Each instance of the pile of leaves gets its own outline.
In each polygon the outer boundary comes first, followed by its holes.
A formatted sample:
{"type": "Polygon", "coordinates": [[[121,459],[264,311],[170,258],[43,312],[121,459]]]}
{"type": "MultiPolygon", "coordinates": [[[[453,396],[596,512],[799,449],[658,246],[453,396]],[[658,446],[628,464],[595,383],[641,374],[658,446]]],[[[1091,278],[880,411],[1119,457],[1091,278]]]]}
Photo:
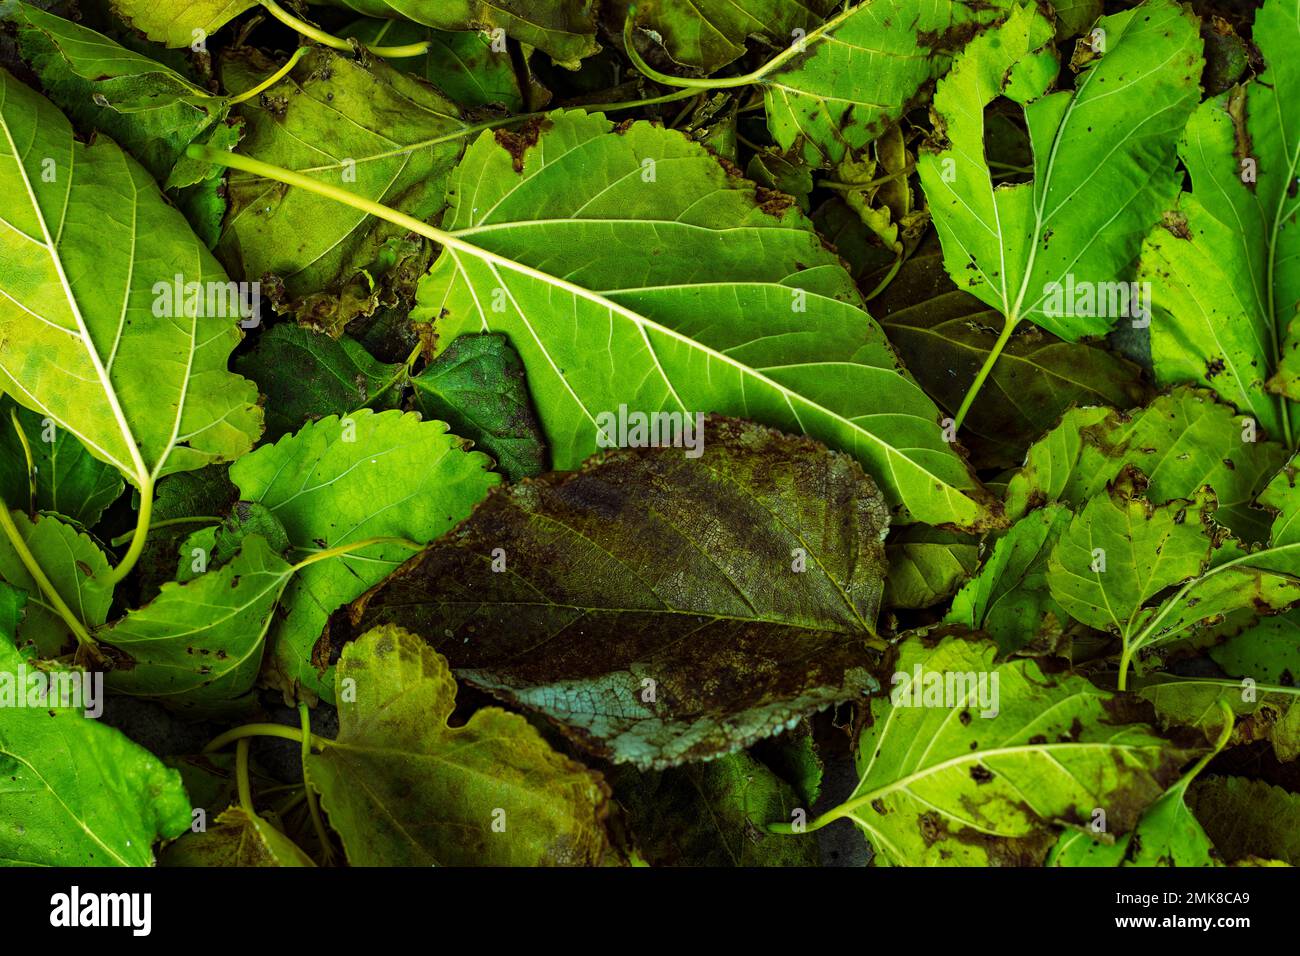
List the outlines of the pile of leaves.
{"type": "Polygon", "coordinates": [[[818,831],[832,823],[878,865],[1191,866],[1300,863],[1300,464],[1300,7],[1296,2],[938,0],[509,0],[447,4],[394,0],[92,0],[56,5],[3,0],[0,132],[0,861],[52,865],[806,865],[820,862],[818,831]],[[146,749],[117,728],[128,698],[208,744],[146,749]],[[105,720],[79,699],[27,694],[30,682],[105,689],[105,720]],[[294,752],[288,768],[269,763],[268,737],[294,752]]]}

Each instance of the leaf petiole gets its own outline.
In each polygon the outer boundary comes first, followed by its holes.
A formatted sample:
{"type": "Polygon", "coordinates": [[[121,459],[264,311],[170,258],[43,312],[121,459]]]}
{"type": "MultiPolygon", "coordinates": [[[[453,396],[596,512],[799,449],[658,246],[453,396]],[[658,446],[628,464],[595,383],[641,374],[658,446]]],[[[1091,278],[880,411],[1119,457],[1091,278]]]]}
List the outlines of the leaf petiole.
{"type": "Polygon", "coordinates": [[[231,105],[235,105],[246,101],[258,95],[284,78],[293,68],[312,48],[304,46],[297,49],[283,66],[269,77],[243,93],[232,97],[227,101],[231,105]]]}
{"type": "Polygon", "coordinates": [[[310,739],[311,741],[310,714],[306,701],[299,701],[298,708],[303,737],[302,741],[301,756],[305,795],[314,830],[321,847],[322,862],[328,865],[333,861],[333,849],[321,813],[318,799],[309,781],[307,762],[311,752],[310,739]]]}
{"type": "Polygon", "coordinates": [[[137,523],[128,550],[118,565],[109,572],[102,582],[107,587],[114,587],[126,577],[134,567],[142,553],[147,540],[152,514],[153,504],[154,482],[151,478],[140,482],[140,508],[137,518],[137,523]]]}
{"type": "Polygon", "coordinates": [[[967,414],[980,390],[1006,346],[1018,324],[1018,320],[1007,318],[1004,328],[967,391],[954,417],[954,430],[960,430],[967,414]]]}
{"type": "MultiPolygon", "coordinates": [[[[191,523],[218,523],[222,521],[221,516],[201,515],[165,519],[154,522],[149,527],[149,531],[172,526],[191,523]]],[[[132,541],[139,530],[134,528],[129,531],[112,538],[109,543],[115,547],[119,547],[132,541]]]]}
{"type": "MultiPolygon", "coordinates": [[[[273,17],[300,34],[309,38],[323,46],[342,51],[351,52],[354,45],[348,40],[334,36],[293,15],[273,0],[258,0],[261,4],[273,17]]],[[[375,47],[362,44],[371,54],[385,58],[404,58],[422,55],[428,51],[431,44],[427,41],[399,46],[375,47]]]]}
{"type": "Polygon", "coordinates": [[[30,516],[34,516],[36,509],[37,490],[36,485],[36,471],[33,454],[27,436],[20,423],[16,408],[11,408],[10,415],[13,427],[24,452],[28,480],[29,500],[27,512],[30,516]]]}
{"type": "Polygon", "coordinates": [[[238,797],[241,808],[250,816],[255,816],[255,811],[252,799],[249,769],[249,738],[242,738],[237,742],[236,755],[236,777],[238,797]]]}
{"type": "Polygon", "coordinates": [[[252,723],[236,727],[216,737],[203,749],[202,753],[213,753],[232,743],[247,738],[261,736],[278,737],[301,743],[308,738],[311,746],[322,749],[334,742],[312,734],[308,737],[301,729],[281,724],[271,723],[252,723]]]}

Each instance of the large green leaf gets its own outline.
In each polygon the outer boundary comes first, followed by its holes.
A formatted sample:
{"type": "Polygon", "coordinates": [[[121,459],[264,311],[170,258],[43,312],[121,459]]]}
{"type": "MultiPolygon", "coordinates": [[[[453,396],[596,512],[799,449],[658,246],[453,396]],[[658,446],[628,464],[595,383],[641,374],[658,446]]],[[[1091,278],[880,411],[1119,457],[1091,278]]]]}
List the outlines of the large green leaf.
{"type": "Polygon", "coordinates": [[[1300,201],[1294,185],[1300,162],[1300,62],[1295,53],[1300,31],[1297,0],[1268,0],[1257,12],[1253,36],[1268,65],[1255,81],[1203,103],[1188,124],[1178,152],[1194,187],[1179,198],[1177,212],[1151,233],[1142,251],[1142,278],[1151,282],[1158,313],[1152,320],[1151,347],[1156,376],[1162,383],[1201,382],[1256,419],[1267,436],[1293,444],[1292,410],[1262,387],[1265,380],[1294,400],[1300,398],[1299,328],[1292,326],[1300,296],[1300,201]]]}
{"type": "MultiPolygon", "coordinates": [[[[0,706],[0,865],[66,866],[147,866],[153,863],[152,845],[160,839],[177,837],[190,826],[190,808],[180,776],[116,730],[69,708],[0,706]]],[[[12,645],[0,638],[0,681],[16,681],[22,660],[12,645]]]]}
{"type": "Polygon", "coordinates": [[[597,416],[618,411],[734,414],[813,437],[854,454],[880,481],[888,500],[912,519],[973,529],[993,523],[994,506],[942,432],[939,412],[902,367],[878,326],[866,315],[854,283],[800,213],[779,199],[758,200],[753,185],[731,174],[701,147],[678,133],[638,122],[616,131],[604,116],[562,112],[517,134],[484,134],[470,149],[452,177],[445,226],[466,245],[448,246],[420,287],[415,320],[436,320],[443,343],[466,331],[504,331],[522,357],[556,468],[572,468],[597,448],[597,416]]]}
{"type": "MultiPolygon", "coordinates": [[[[431,218],[443,205],[447,173],[460,154],[461,142],[452,135],[464,128],[456,106],[430,87],[378,60],[364,62],[321,47],[304,57],[268,95],[236,107],[247,128],[238,153],[286,167],[422,219],[431,218]]],[[[229,178],[230,207],[216,253],[229,268],[252,282],[273,273],[292,300],[339,287],[378,257],[384,242],[404,231],[312,192],[233,172],[229,178]]],[[[221,75],[227,86],[245,89],[276,66],[257,53],[225,57],[221,75]]],[[[340,327],[352,316],[344,314],[333,321],[340,327]]]]}
{"type": "MultiPolygon", "coordinates": [[[[370,0],[308,0],[314,4],[341,7],[371,17],[404,19],[445,31],[504,30],[505,34],[550,54],[560,64],[576,70],[581,59],[601,49],[595,40],[594,0],[370,0]]],[[[258,5],[257,0],[112,0],[114,7],[138,29],[171,47],[186,47],[216,31],[242,13],[258,5]]]]}
{"type": "MultiPolygon", "coordinates": [[[[392,410],[379,414],[364,409],[342,420],[331,415],[241,459],[230,470],[244,500],[259,502],[283,524],[298,559],[376,538],[407,538],[422,546],[455,526],[500,478],[487,470],[491,461],[481,453],[464,451],[460,438],[448,433],[444,422],[420,420],[419,415],[392,410]]],[[[272,669],[287,688],[299,683],[314,693],[330,696],[333,683],[325,673],[332,653],[327,624],[331,613],[385,578],[412,553],[410,547],[392,540],[373,544],[300,568],[283,593],[286,614],[275,623],[272,669]]]]}
{"type": "MultiPolygon", "coordinates": [[[[106,618],[112,601],[112,589],[101,586],[95,579],[103,577],[109,570],[108,560],[98,545],[87,535],[53,515],[44,514],[31,518],[16,510],[12,518],[18,534],[55,590],[74,616],[89,629],[102,624],[106,618]]],[[[19,630],[20,646],[33,646],[42,656],[55,657],[76,648],[76,638],[50,598],[32,577],[7,536],[0,536],[0,578],[28,594],[25,618],[19,630]]]]}
{"type": "Polygon", "coordinates": [[[11,507],[32,511],[43,510],[55,512],[85,527],[93,527],[107,507],[121,495],[124,484],[116,469],[94,458],[71,433],[54,427],[54,422],[17,405],[7,395],[0,395],[0,498],[11,507]]]}
{"type": "Polygon", "coordinates": [[[1190,496],[1205,484],[1214,490],[1218,505],[1215,519],[1248,542],[1268,538],[1269,515],[1250,505],[1287,458],[1285,449],[1273,442],[1255,441],[1233,409],[1216,401],[1213,394],[1201,389],[1179,388],[1154,400],[1148,407],[1125,414],[1111,409],[1085,408],[1069,411],[1058,426],[1030,448],[1023,467],[1009,482],[1006,497],[1007,516],[1017,519],[1033,506],[1061,501],[1077,507],[1099,493],[1127,466],[1136,467],[1150,480],[1144,495],[1155,504],[1190,496]]]}
{"type": "Polygon", "coordinates": [[[879,492],[851,458],[753,424],[723,419],[706,425],[703,456],[691,458],[677,448],[622,450],[595,458],[578,473],[556,473],[495,491],[457,530],[438,541],[353,608],[362,626],[392,622],[415,632],[448,657],[459,678],[548,717],[569,735],[604,758],[658,768],[728,753],[781,730],[794,718],[878,688],[865,647],[874,633],[881,598],[886,514],[879,492]]]}
{"type": "MultiPolygon", "coordinates": [[[[1014,467],[1023,463],[1026,446],[1060,421],[1071,405],[1112,405],[1127,409],[1147,398],[1138,367],[1096,345],[1066,342],[1034,326],[1023,326],[1012,336],[969,412],[962,437],[979,466],[1014,467]]],[[[998,313],[955,285],[944,270],[939,242],[925,243],[902,267],[871,307],[891,341],[924,388],[944,410],[955,414],[981,366],[996,347],[1001,320],[998,313]]],[[[878,280],[873,274],[862,285],[872,289],[878,280]]]]}
{"type": "Polygon", "coordinates": [[[178,212],[164,201],[154,180],[110,140],[102,137],[87,145],[75,140],[67,119],[42,98],[0,70],[0,215],[6,223],[0,248],[0,386],[23,405],[46,416],[76,436],[99,459],[113,465],[145,494],[159,477],[243,454],[262,430],[253,385],[226,370],[229,354],[241,337],[235,315],[211,306],[213,289],[228,291],[226,277],[178,212]],[[203,309],[160,298],[159,290],[171,290],[178,277],[207,291],[203,309]]]}
{"type": "Polygon", "coordinates": [[[153,601],[96,632],[95,637],[126,655],[107,675],[107,685],[115,692],[156,698],[177,708],[212,710],[237,699],[252,689],[261,664],[265,638],[276,603],[293,574],[293,568],[270,549],[263,537],[250,535],[232,561],[184,583],[167,583],[153,601]]]}
{"type": "Polygon", "coordinates": [[[189,143],[208,141],[217,125],[226,119],[229,109],[228,101],[209,92],[173,69],[121,46],[106,36],[25,3],[0,3],[0,16],[10,17],[18,24],[20,49],[38,76],[46,92],[72,119],[108,134],[167,187],[191,185],[203,176],[203,165],[182,156],[189,143]]]}
{"type": "Polygon", "coordinates": [[[1105,285],[1129,280],[1142,238],[1176,192],[1180,177],[1174,161],[1178,135],[1199,98],[1200,42],[1195,18],[1171,0],[1149,0],[1141,6],[1097,21],[1106,36],[1105,52],[1086,61],[1073,90],[1046,93],[1058,75],[1051,22],[1031,8],[1015,10],[1004,25],[975,38],[937,87],[933,112],[940,139],[918,159],[920,175],[943,246],[947,270],[956,283],[1004,315],[1008,330],[1026,319],[1069,341],[1106,332],[1121,314],[1142,321],[1130,303],[1073,301],[1071,289],[1104,293],[1105,285]],[[1033,151],[1033,182],[995,186],[984,160],[984,106],[1000,96],[1023,105],[1033,151]]]}
{"type": "Polygon", "coordinates": [[[322,803],[352,865],[589,865],[599,862],[606,844],[603,825],[608,791],[600,776],[553,750],[523,717],[492,707],[477,710],[462,726],[447,726],[456,704],[457,687],[445,659],[416,636],[388,626],[371,631],[344,649],[336,674],[340,732],[337,739],[306,761],[308,780],[321,793],[322,803]]]}
{"type": "Polygon", "coordinates": [[[1054,823],[1090,821],[1095,808],[1105,808],[1111,833],[1125,833],[1177,775],[1188,754],[1156,735],[1149,727],[1126,717],[1114,697],[1077,676],[1044,674],[1035,662],[1024,658],[997,665],[994,645],[949,637],[931,650],[915,639],[902,644],[891,698],[872,701],[872,725],[862,734],[857,761],[861,780],[847,801],[826,817],[853,819],[872,843],[878,862],[891,865],[1039,865],[1057,837],[1054,823]]]}

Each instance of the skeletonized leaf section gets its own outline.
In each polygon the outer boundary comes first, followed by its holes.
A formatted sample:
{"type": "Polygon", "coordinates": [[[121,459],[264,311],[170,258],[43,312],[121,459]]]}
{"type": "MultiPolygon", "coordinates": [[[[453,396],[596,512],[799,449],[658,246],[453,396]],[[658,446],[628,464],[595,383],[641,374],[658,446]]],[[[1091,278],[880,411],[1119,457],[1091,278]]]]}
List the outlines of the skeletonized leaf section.
{"type": "Polygon", "coordinates": [[[640,122],[614,130],[608,119],[576,112],[554,114],[540,126],[480,136],[452,176],[445,227],[486,253],[447,246],[420,287],[415,320],[437,320],[441,342],[467,331],[504,331],[521,356],[557,469],[571,469],[597,449],[597,417],[625,405],[632,411],[731,414],[811,437],[853,454],[880,481],[887,499],[914,520],[972,528],[992,523],[994,505],[942,432],[939,411],[904,369],[880,328],[866,314],[854,282],[787,197],[761,193],[681,134],[640,122]]]}
{"type": "Polygon", "coordinates": [[[117,467],[133,484],[149,484],[159,476],[239,456],[262,431],[255,386],[226,370],[230,352],[240,340],[236,289],[147,172],[106,137],[78,143],[66,118],[47,101],[0,70],[0,320],[0,387],[24,406],[45,415],[78,437],[96,457],[117,467]]]}
{"type": "Polygon", "coordinates": [[[615,761],[658,767],[725,754],[782,729],[791,719],[876,688],[865,646],[873,634],[883,586],[886,512],[878,490],[851,458],[750,423],[716,419],[706,425],[703,456],[693,459],[677,448],[617,451],[592,460],[577,474],[557,473],[496,491],[459,528],[433,545],[355,607],[362,624],[396,623],[419,634],[448,658],[459,677],[513,703],[545,714],[586,747],[615,761]]]}

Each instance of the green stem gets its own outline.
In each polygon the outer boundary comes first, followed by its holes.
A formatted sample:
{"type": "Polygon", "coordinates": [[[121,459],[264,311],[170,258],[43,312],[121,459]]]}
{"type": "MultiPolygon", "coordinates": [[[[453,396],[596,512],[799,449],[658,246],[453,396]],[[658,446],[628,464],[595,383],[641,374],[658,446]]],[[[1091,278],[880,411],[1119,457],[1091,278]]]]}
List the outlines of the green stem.
{"type": "Polygon", "coordinates": [[[1018,321],[1008,318],[1003,330],[972,383],[968,389],[954,418],[954,428],[960,430],[967,414],[974,401],[1016,328],[1018,321]]]}
{"type": "Polygon", "coordinates": [[[105,586],[112,588],[130,573],[142,553],[147,540],[153,506],[154,481],[151,477],[148,481],[142,481],[139,491],[141,504],[136,526],[128,551],[119,564],[109,572],[103,580],[105,586]]]}
{"type": "Polygon", "coordinates": [[[893,281],[900,269],[906,257],[904,252],[900,252],[888,272],[869,294],[865,296],[866,301],[870,301],[876,297],[893,281]]]}
{"type": "MultiPolygon", "coordinates": [[[[334,36],[295,16],[273,0],[260,0],[261,5],[276,19],[297,32],[324,46],[341,51],[351,51],[353,46],[350,41],[334,36]]],[[[370,53],[385,58],[403,58],[421,55],[427,52],[431,44],[427,41],[399,46],[375,47],[363,44],[370,53]]]]}
{"type": "MultiPolygon", "coordinates": [[[[204,516],[193,516],[164,519],[154,522],[149,527],[148,531],[182,524],[193,523],[216,523],[222,521],[221,516],[202,515],[204,516]]],[[[133,529],[110,540],[110,544],[115,547],[122,546],[133,540],[139,529],[133,529]]]]}
{"type": "Polygon", "coordinates": [[[237,741],[236,756],[236,777],[239,803],[243,810],[250,816],[255,816],[255,811],[252,799],[249,766],[249,749],[250,743],[248,738],[243,738],[237,741]]]}
{"type": "Polygon", "coordinates": [[[34,457],[26,434],[21,425],[16,408],[11,408],[10,415],[11,421],[24,453],[28,480],[29,502],[27,512],[30,517],[35,515],[37,491],[34,457]]]}
{"type": "MultiPolygon", "coordinates": [[[[300,742],[304,739],[304,732],[298,728],[281,724],[269,723],[250,723],[232,729],[220,735],[203,748],[203,753],[215,752],[234,742],[250,737],[263,736],[277,737],[300,742]]],[[[323,748],[330,745],[332,741],[311,734],[310,741],[312,747],[323,748]]]]}
{"type": "Polygon", "coordinates": [[[1123,647],[1119,663],[1119,671],[1117,689],[1122,692],[1127,690],[1127,680],[1132,658],[1138,648],[1126,638],[1123,643],[1123,647]]]}
{"type": "Polygon", "coordinates": [[[302,771],[307,802],[314,830],[321,847],[322,862],[327,865],[333,862],[333,849],[321,813],[318,800],[309,780],[307,761],[311,754],[310,741],[311,735],[309,710],[305,701],[299,701],[298,707],[303,737],[301,752],[302,771]]]}
{"type": "Polygon", "coordinates": [[[81,646],[92,649],[98,646],[80,619],[67,604],[47,576],[19,532],[7,504],[0,497],[0,525],[23,566],[50,605],[70,629],[81,646]]]}
{"type": "Polygon", "coordinates": [[[269,77],[245,92],[232,97],[227,101],[231,105],[236,105],[254,97],[283,79],[293,68],[312,48],[303,46],[297,49],[283,66],[269,77]]]}
{"type": "Polygon", "coordinates": [[[827,179],[819,180],[817,184],[834,190],[850,192],[864,190],[876,187],[910,175],[915,169],[915,164],[908,164],[902,169],[861,184],[848,183],[827,179]]]}

